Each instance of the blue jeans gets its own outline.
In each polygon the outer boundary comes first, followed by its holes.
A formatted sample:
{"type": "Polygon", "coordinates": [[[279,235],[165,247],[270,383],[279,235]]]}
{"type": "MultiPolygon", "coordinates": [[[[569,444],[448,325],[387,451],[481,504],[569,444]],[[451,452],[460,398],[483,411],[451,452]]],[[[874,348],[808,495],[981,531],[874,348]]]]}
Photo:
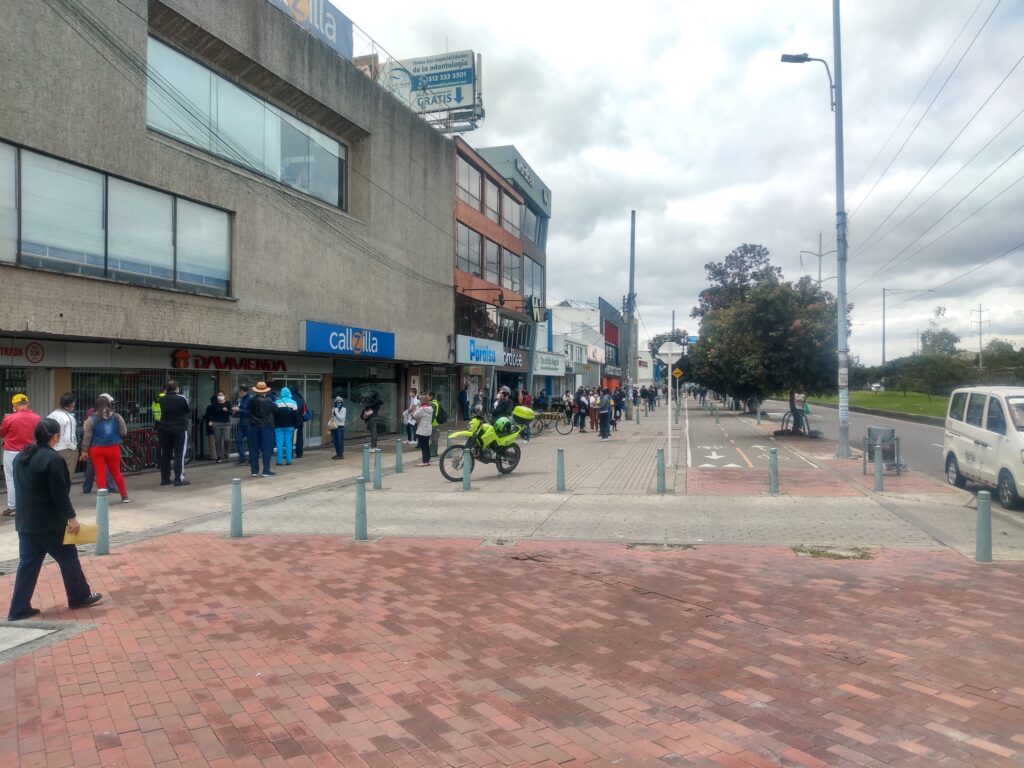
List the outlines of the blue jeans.
{"type": "Polygon", "coordinates": [[[283,460],[285,464],[291,464],[293,457],[293,442],[295,427],[281,427],[274,430],[277,452],[277,465],[281,465],[283,460]]]}
{"type": "Polygon", "coordinates": [[[77,548],[73,545],[63,545],[64,530],[54,532],[36,533],[19,533],[19,561],[9,613],[8,620],[26,617],[31,609],[31,601],[45,556],[49,554],[57,563],[61,572],[69,607],[80,605],[89,597],[91,590],[80,564],[77,548]]]}
{"type": "Polygon", "coordinates": [[[251,470],[252,474],[260,474],[259,462],[261,452],[263,457],[263,473],[269,473],[271,469],[271,456],[274,445],[274,427],[253,427],[250,432],[250,449],[249,453],[251,470]]]}
{"type": "Polygon", "coordinates": [[[246,445],[251,452],[253,445],[251,418],[240,418],[238,422],[236,434],[236,446],[238,454],[238,458],[240,462],[245,460],[247,452],[246,445]]]}
{"type": "MultiPolygon", "coordinates": [[[[83,493],[87,494],[91,493],[95,480],[95,468],[93,462],[89,461],[86,465],[82,488],[83,493]]],[[[115,488],[113,477],[108,468],[107,473],[107,488],[115,488]]]]}
{"type": "Polygon", "coordinates": [[[600,422],[600,437],[610,437],[610,418],[611,414],[607,411],[599,412],[600,422]]]}
{"type": "Polygon", "coordinates": [[[345,437],[345,427],[339,427],[331,431],[331,435],[336,454],[339,458],[343,458],[345,445],[344,443],[345,437]]]}

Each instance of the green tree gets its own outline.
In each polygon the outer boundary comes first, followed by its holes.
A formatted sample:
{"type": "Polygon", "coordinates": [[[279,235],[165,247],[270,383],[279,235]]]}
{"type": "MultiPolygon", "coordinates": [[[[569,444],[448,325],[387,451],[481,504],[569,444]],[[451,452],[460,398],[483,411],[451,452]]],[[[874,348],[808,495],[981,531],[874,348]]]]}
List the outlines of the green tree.
{"type": "Polygon", "coordinates": [[[709,312],[724,308],[737,301],[743,300],[755,286],[764,281],[778,282],[782,277],[781,269],[772,265],[769,260],[769,251],[764,245],[744,243],[729,253],[723,262],[711,262],[704,264],[709,286],[700,293],[698,305],[691,310],[691,317],[702,318],[709,312]]]}
{"type": "Polygon", "coordinates": [[[974,372],[970,363],[958,357],[941,352],[933,352],[903,357],[886,364],[888,386],[893,389],[926,393],[930,396],[935,395],[946,395],[956,388],[973,382],[974,372]]]}
{"type": "Polygon", "coordinates": [[[929,328],[921,333],[921,354],[936,354],[954,355],[958,352],[956,346],[962,338],[948,328],[939,326],[939,319],[945,316],[946,308],[942,306],[936,306],[933,311],[933,319],[929,321],[929,328]]]}

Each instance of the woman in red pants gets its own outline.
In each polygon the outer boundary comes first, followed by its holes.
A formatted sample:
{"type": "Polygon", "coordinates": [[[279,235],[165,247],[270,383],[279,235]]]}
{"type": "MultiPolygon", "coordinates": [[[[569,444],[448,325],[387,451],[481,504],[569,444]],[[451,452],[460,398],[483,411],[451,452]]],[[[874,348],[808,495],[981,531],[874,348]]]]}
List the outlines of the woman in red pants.
{"type": "Polygon", "coordinates": [[[95,412],[85,421],[82,448],[82,458],[87,458],[94,464],[97,489],[105,490],[107,485],[107,473],[108,469],[120,493],[122,503],[130,502],[121,468],[121,445],[127,433],[127,427],[122,417],[113,410],[113,397],[104,393],[99,396],[95,403],[95,412]]]}

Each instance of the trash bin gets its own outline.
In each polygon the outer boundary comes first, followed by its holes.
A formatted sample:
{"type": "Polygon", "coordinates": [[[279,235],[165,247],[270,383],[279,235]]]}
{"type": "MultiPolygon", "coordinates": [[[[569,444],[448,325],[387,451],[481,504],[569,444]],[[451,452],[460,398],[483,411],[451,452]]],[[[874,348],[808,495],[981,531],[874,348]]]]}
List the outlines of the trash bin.
{"type": "Polygon", "coordinates": [[[882,461],[885,469],[895,470],[899,475],[901,468],[899,450],[899,439],[894,428],[889,428],[873,426],[868,426],[867,435],[863,440],[864,450],[864,471],[866,475],[868,463],[874,463],[875,447],[881,445],[882,461]]]}

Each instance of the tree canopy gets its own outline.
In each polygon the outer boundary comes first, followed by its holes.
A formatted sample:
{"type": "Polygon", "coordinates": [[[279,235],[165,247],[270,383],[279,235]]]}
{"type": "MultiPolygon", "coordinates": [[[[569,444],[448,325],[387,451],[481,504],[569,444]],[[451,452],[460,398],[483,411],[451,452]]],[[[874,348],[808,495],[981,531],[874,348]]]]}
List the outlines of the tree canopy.
{"type": "Polygon", "coordinates": [[[692,309],[691,316],[695,318],[702,318],[710,312],[727,307],[735,302],[743,300],[754,286],[766,281],[777,282],[783,277],[781,269],[772,265],[769,260],[769,251],[764,245],[744,243],[728,254],[723,262],[711,262],[704,264],[709,286],[700,293],[698,306],[692,309]]]}

